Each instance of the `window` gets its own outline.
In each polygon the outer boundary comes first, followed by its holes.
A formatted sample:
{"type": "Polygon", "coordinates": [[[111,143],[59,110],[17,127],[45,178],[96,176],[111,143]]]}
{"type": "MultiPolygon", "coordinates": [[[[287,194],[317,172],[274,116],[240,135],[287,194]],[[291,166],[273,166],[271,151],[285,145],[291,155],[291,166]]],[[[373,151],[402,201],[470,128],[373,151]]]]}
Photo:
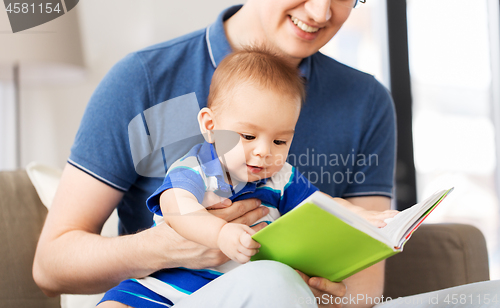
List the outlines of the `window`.
{"type": "Polygon", "coordinates": [[[496,163],[495,140],[495,130],[491,115],[492,113],[490,46],[488,22],[487,0],[468,1],[464,0],[407,0],[409,56],[413,101],[413,130],[415,163],[417,175],[417,192],[420,199],[439,189],[454,186],[455,190],[443,204],[439,206],[429,218],[429,222],[455,222],[471,224],[479,228],[485,235],[490,256],[490,274],[492,279],[500,279],[499,244],[499,205],[495,185],[496,163]]]}
{"type": "Polygon", "coordinates": [[[345,64],[373,75],[383,84],[389,89],[390,85],[387,39],[386,2],[382,0],[380,1],[370,1],[358,4],[357,8],[353,9],[349,18],[340,30],[329,43],[324,46],[320,51],[345,64]]]}

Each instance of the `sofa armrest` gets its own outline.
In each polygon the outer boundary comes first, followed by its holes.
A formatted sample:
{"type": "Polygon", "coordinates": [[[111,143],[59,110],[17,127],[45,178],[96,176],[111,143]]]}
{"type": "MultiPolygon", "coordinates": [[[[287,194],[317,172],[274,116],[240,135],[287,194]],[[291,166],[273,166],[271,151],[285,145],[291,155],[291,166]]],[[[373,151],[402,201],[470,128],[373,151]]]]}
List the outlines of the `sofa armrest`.
{"type": "Polygon", "coordinates": [[[60,307],[60,298],[47,298],[35,283],[32,277],[32,266],[37,242],[47,214],[47,209],[41,202],[33,186],[24,170],[9,172],[0,172],[0,271],[2,279],[0,279],[0,307],[14,307],[18,308],[29,307],[42,307],[51,308],[60,307]]]}
{"type": "Polygon", "coordinates": [[[423,224],[414,234],[404,247],[403,252],[388,259],[386,265],[386,271],[384,296],[394,298],[428,292],[474,282],[489,280],[489,271],[487,249],[483,234],[476,228],[470,225],[462,224],[423,224]]]}

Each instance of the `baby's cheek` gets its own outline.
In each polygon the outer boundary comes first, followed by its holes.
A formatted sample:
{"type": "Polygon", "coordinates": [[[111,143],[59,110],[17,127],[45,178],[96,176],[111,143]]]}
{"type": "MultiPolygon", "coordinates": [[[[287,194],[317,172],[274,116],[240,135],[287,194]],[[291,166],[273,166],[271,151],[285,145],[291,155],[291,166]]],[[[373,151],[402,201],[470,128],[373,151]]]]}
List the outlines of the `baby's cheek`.
{"type": "Polygon", "coordinates": [[[274,154],[274,164],[277,166],[281,169],[286,162],[288,154],[288,151],[283,151],[279,153],[278,152],[275,156],[274,154]]]}

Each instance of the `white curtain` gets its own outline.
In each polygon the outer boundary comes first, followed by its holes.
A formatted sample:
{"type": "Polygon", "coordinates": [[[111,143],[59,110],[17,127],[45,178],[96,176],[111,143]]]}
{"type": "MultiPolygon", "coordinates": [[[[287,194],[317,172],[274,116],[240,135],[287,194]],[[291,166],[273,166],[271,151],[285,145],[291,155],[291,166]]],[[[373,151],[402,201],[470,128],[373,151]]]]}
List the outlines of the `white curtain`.
{"type": "Polygon", "coordinates": [[[14,95],[13,84],[8,82],[0,81],[0,171],[5,170],[10,170],[15,169],[15,157],[16,153],[15,146],[15,114],[14,95]]]}

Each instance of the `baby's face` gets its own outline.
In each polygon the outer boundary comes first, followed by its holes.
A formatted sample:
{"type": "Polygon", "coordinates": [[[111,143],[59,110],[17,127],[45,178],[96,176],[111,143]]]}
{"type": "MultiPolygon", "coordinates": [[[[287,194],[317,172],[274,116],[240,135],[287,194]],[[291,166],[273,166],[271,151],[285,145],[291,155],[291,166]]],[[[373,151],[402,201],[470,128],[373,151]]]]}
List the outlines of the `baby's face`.
{"type": "Polygon", "coordinates": [[[270,177],[279,171],[285,163],[294,134],[294,129],[300,113],[300,97],[290,98],[290,95],[284,95],[265,89],[260,89],[250,85],[239,85],[231,94],[215,113],[214,129],[234,131],[239,134],[240,140],[237,146],[224,155],[225,166],[230,172],[232,179],[241,182],[251,182],[270,177]]]}

